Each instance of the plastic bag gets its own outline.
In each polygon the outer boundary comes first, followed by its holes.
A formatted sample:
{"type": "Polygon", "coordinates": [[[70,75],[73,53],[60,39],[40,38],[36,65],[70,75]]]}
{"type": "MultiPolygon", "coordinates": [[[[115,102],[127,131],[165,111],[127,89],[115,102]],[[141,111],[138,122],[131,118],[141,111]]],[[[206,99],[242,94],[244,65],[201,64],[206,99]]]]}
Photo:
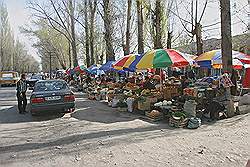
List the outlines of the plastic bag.
{"type": "Polygon", "coordinates": [[[199,118],[190,118],[188,122],[188,124],[187,128],[192,129],[196,129],[201,126],[201,119],[199,118]]]}

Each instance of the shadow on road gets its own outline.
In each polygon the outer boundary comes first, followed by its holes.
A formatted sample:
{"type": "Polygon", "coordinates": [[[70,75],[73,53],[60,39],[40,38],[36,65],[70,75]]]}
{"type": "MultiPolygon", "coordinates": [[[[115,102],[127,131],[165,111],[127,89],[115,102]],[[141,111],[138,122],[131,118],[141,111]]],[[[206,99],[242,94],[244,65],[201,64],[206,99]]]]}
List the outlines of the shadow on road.
{"type": "Polygon", "coordinates": [[[64,114],[63,113],[57,114],[44,114],[37,116],[33,116],[29,113],[23,114],[19,114],[18,111],[16,104],[15,106],[8,108],[0,110],[0,123],[15,123],[30,122],[34,122],[45,121],[59,118],[64,116],[64,114]]]}
{"type": "Polygon", "coordinates": [[[79,120],[84,120],[92,122],[109,123],[121,122],[130,121],[134,120],[139,118],[139,116],[125,112],[119,112],[117,109],[113,108],[107,106],[107,104],[101,103],[98,101],[93,101],[85,99],[84,100],[76,102],[77,108],[76,106],[77,110],[73,113],[72,112],[71,117],[73,117],[79,120]]]}

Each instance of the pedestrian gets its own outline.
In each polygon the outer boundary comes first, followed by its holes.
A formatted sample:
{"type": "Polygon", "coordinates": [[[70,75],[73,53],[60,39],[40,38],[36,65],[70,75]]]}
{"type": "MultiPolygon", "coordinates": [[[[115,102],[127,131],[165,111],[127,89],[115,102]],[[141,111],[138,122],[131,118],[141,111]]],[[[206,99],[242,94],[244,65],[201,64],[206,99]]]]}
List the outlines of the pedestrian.
{"type": "Polygon", "coordinates": [[[17,92],[18,108],[20,114],[24,114],[26,111],[27,100],[26,95],[27,87],[26,76],[25,74],[21,74],[21,78],[17,83],[17,89],[16,87],[17,92]]]}

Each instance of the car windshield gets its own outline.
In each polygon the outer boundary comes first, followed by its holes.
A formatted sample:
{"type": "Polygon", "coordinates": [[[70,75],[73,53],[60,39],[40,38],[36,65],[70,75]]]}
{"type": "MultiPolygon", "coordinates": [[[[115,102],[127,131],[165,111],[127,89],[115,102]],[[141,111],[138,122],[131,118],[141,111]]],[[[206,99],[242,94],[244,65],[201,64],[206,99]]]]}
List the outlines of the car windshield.
{"type": "Polygon", "coordinates": [[[69,88],[66,83],[67,82],[61,81],[48,81],[46,82],[40,82],[36,83],[34,90],[35,92],[46,91],[57,91],[62,90],[69,89],[69,88]]]}
{"type": "Polygon", "coordinates": [[[5,73],[7,74],[2,74],[2,77],[5,78],[13,78],[13,74],[11,73],[5,73]]]}
{"type": "Polygon", "coordinates": [[[31,75],[31,79],[35,79],[42,80],[42,76],[36,75],[32,76],[31,75]]]}

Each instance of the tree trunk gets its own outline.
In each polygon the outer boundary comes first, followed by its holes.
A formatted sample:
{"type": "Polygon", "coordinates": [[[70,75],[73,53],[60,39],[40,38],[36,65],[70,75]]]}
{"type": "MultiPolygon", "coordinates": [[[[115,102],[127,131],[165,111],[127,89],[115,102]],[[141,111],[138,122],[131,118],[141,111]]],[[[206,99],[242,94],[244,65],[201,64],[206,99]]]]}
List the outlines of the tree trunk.
{"type": "Polygon", "coordinates": [[[127,5],[127,18],[126,33],[126,38],[125,51],[124,55],[126,55],[130,54],[130,28],[131,12],[132,0],[128,0],[127,3],[128,7],[127,5]]]}
{"type": "Polygon", "coordinates": [[[171,49],[172,47],[172,31],[168,31],[167,44],[167,49],[171,49]]]}
{"type": "Polygon", "coordinates": [[[107,63],[109,61],[113,61],[115,60],[115,56],[113,47],[112,42],[113,41],[112,38],[112,33],[113,29],[112,25],[111,10],[110,5],[111,7],[110,2],[110,0],[103,0],[104,7],[103,5],[104,17],[103,15],[104,23],[105,35],[104,35],[106,46],[106,59],[107,63]]]}
{"type": "Polygon", "coordinates": [[[70,24],[71,32],[71,39],[72,37],[71,42],[72,51],[73,61],[74,67],[77,67],[78,66],[77,51],[76,45],[75,30],[75,26],[74,13],[73,0],[69,0],[69,4],[70,18],[71,26],[70,24]]]}
{"type": "Polygon", "coordinates": [[[162,48],[162,37],[161,22],[162,9],[161,4],[161,0],[156,0],[155,3],[156,1],[155,8],[155,17],[153,23],[155,27],[155,40],[154,45],[155,45],[154,47],[155,49],[162,48]]]}
{"type": "Polygon", "coordinates": [[[97,0],[94,0],[93,4],[92,1],[93,0],[89,0],[90,10],[90,36],[89,34],[90,40],[89,38],[90,44],[90,63],[92,66],[95,62],[95,58],[96,60],[98,59],[97,54],[94,54],[94,26],[95,16],[97,4],[97,0]]]}
{"type": "Polygon", "coordinates": [[[231,26],[231,19],[230,4],[230,0],[220,0],[221,12],[221,29],[222,41],[221,46],[222,50],[222,54],[223,70],[231,73],[232,71],[232,45],[231,26]]]}
{"type": "Polygon", "coordinates": [[[87,12],[88,6],[88,1],[86,0],[85,1],[84,5],[85,4],[84,8],[85,6],[85,12],[84,10],[85,16],[85,47],[86,63],[87,67],[89,67],[93,64],[91,64],[90,52],[89,43],[90,45],[89,38],[90,40],[89,35],[89,31],[88,16],[88,10],[87,12]]]}
{"type": "Polygon", "coordinates": [[[200,23],[196,23],[195,28],[196,41],[197,51],[197,55],[201,55],[203,52],[203,47],[202,36],[201,31],[202,27],[200,23]]]}
{"type": "Polygon", "coordinates": [[[69,64],[69,68],[73,67],[72,66],[71,52],[71,45],[69,40],[68,43],[68,56],[69,64]]]}
{"type": "Polygon", "coordinates": [[[144,53],[144,39],[143,35],[144,37],[143,24],[143,12],[142,5],[140,0],[136,0],[137,6],[137,20],[138,24],[137,22],[138,26],[137,24],[138,28],[138,53],[140,54],[144,53]]]}

